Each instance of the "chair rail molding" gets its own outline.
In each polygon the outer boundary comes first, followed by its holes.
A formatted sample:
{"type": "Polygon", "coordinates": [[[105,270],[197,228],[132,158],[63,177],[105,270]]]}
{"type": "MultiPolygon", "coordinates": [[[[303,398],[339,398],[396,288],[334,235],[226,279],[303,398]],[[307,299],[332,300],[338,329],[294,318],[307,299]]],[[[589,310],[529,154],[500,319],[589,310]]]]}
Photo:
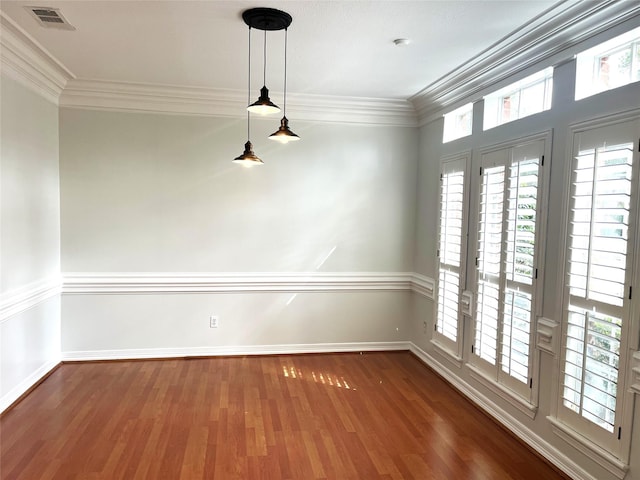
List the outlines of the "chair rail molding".
{"type": "Polygon", "coordinates": [[[631,361],[631,376],[632,374],[630,390],[634,393],[640,395],[640,350],[633,353],[631,361]]]}
{"type": "Polygon", "coordinates": [[[13,289],[0,294],[0,323],[4,322],[5,320],[35,306],[44,301],[60,293],[62,284],[61,277],[55,276],[31,283],[19,288],[13,289]]]}
{"type": "Polygon", "coordinates": [[[431,300],[435,300],[435,281],[433,278],[417,273],[412,273],[412,291],[418,294],[431,300]]]}
{"type": "Polygon", "coordinates": [[[411,291],[413,278],[411,273],[402,272],[394,273],[356,272],[322,273],[315,272],[279,273],[162,273],[158,272],[130,273],[113,272],[115,273],[64,273],[63,278],[63,294],[151,294],[174,293],[204,293],[301,292],[348,291],[411,291]]]}
{"type": "Polygon", "coordinates": [[[536,338],[536,347],[540,350],[550,354],[556,356],[558,352],[558,338],[559,322],[545,317],[539,317],[537,321],[536,338]]]}

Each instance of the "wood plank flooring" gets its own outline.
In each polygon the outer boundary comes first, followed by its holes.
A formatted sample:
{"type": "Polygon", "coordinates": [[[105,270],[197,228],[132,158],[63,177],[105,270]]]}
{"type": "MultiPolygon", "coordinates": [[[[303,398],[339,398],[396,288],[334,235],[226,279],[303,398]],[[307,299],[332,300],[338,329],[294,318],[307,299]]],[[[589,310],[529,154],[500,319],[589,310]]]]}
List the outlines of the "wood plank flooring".
{"type": "Polygon", "coordinates": [[[0,418],[0,477],[4,480],[136,479],[297,480],[326,479],[439,479],[446,480],[481,479],[552,480],[565,478],[488,418],[408,352],[379,353],[211,358],[118,362],[64,364],[30,394],[0,418]]]}

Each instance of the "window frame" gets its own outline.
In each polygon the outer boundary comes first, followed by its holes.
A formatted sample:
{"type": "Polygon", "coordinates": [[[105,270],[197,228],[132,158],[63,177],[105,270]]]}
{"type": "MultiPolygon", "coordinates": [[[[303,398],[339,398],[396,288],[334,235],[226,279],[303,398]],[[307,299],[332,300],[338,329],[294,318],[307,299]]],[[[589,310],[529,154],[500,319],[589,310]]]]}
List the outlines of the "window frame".
{"type": "Polygon", "coordinates": [[[633,154],[630,209],[629,214],[629,232],[626,268],[631,270],[625,275],[625,287],[640,284],[640,209],[640,110],[636,109],[625,113],[606,116],[570,125],[567,140],[567,159],[564,173],[565,185],[569,185],[563,197],[563,225],[560,261],[562,266],[560,272],[562,289],[561,312],[562,323],[559,350],[555,366],[556,378],[552,387],[553,401],[549,418],[554,432],[573,446],[594,458],[596,462],[615,474],[626,471],[628,465],[631,445],[633,412],[634,408],[634,393],[629,387],[630,369],[633,364],[633,355],[638,349],[640,341],[640,322],[635,321],[640,313],[640,304],[637,294],[623,304],[623,320],[619,358],[616,405],[616,427],[608,436],[603,428],[573,412],[563,405],[564,372],[568,311],[571,297],[568,282],[570,257],[569,253],[571,230],[571,202],[574,159],[577,153],[577,138],[581,134],[626,123],[635,124],[635,137],[631,136],[633,154]],[[619,426],[625,427],[617,440],[619,426]]]}
{"type": "Polygon", "coordinates": [[[575,89],[574,100],[578,101],[601,93],[619,88],[640,81],[640,61],[638,57],[640,50],[640,26],[613,38],[575,54],[576,64],[575,89]],[[626,49],[630,48],[631,52],[630,77],[629,81],[615,86],[605,86],[600,82],[601,58],[612,55],[626,49]],[[634,80],[634,65],[638,77],[634,80]],[[582,80],[589,76],[589,83],[582,80]]]}
{"type": "MultiPolygon", "coordinates": [[[[512,405],[533,419],[537,411],[539,392],[540,355],[537,349],[536,336],[538,319],[542,317],[544,282],[544,270],[542,266],[544,261],[546,248],[546,229],[548,214],[548,202],[550,177],[551,131],[541,133],[521,138],[484,148],[477,152],[477,165],[483,169],[487,166],[482,164],[483,157],[488,154],[506,150],[508,157],[504,165],[511,164],[511,151],[519,147],[540,142],[541,159],[538,173],[539,177],[537,197],[537,220],[535,238],[535,257],[534,266],[538,272],[537,278],[533,279],[532,289],[533,293],[529,337],[529,375],[530,382],[526,389],[513,387],[517,380],[503,381],[499,358],[494,365],[481,358],[474,349],[476,325],[478,319],[477,304],[469,328],[470,353],[467,365],[475,379],[484,383],[497,394],[512,405]]],[[[475,201],[478,206],[474,211],[473,226],[473,237],[469,236],[470,245],[474,245],[475,253],[469,255],[472,260],[477,253],[480,231],[480,203],[482,175],[477,170],[473,176],[478,175],[478,180],[472,180],[475,185],[475,201]]],[[[478,267],[474,264],[473,282],[474,304],[478,303],[478,284],[480,272],[478,267]]],[[[508,209],[508,195],[504,193],[504,207],[508,209]]],[[[497,344],[497,355],[499,355],[499,338],[497,344]]],[[[507,214],[502,218],[508,218],[507,214]]]]}
{"type": "Polygon", "coordinates": [[[484,104],[483,121],[483,132],[511,122],[550,110],[552,108],[553,96],[553,86],[554,68],[550,66],[534,73],[524,78],[499,89],[489,93],[483,97],[484,104]],[[522,109],[522,92],[536,85],[542,85],[543,91],[541,109],[532,113],[523,114],[522,109]],[[517,115],[504,120],[504,103],[506,99],[510,99],[517,95],[518,99],[517,115]]]}
{"type": "Polygon", "coordinates": [[[462,295],[466,285],[467,273],[467,258],[469,218],[469,188],[470,184],[469,175],[469,167],[471,160],[471,150],[460,153],[446,156],[441,158],[440,165],[440,177],[437,240],[438,244],[435,289],[434,327],[432,334],[431,343],[442,353],[457,365],[461,365],[463,355],[464,335],[464,308],[462,302],[462,295]],[[446,172],[463,171],[463,200],[461,224],[461,238],[459,265],[458,271],[459,275],[459,280],[457,314],[457,335],[455,341],[438,331],[438,323],[440,303],[441,249],[440,241],[442,224],[441,219],[442,209],[443,177],[446,172]]]}
{"type": "Polygon", "coordinates": [[[474,106],[472,101],[466,104],[461,106],[450,112],[443,115],[444,122],[443,127],[443,134],[442,143],[448,143],[458,139],[470,136],[473,132],[473,114],[474,106]],[[469,130],[461,133],[456,127],[456,122],[466,114],[470,114],[469,130]],[[455,125],[451,125],[452,121],[455,125]]]}

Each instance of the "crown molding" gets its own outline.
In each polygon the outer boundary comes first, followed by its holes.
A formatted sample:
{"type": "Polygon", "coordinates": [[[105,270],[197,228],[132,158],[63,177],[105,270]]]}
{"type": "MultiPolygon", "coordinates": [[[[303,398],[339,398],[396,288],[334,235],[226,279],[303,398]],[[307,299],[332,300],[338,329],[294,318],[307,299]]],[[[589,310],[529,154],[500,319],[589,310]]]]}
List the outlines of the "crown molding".
{"type": "Polygon", "coordinates": [[[59,97],[67,82],[74,77],[73,73],[69,70],[37,41],[14,22],[4,12],[0,11],[0,66],[2,73],[12,78],[54,104],[58,104],[59,97]]]}
{"type": "Polygon", "coordinates": [[[598,1],[565,0],[555,5],[533,19],[520,29],[507,35],[462,65],[453,70],[429,85],[408,99],[416,108],[419,124],[423,125],[440,116],[444,108],[453,106],[510,77],[537,65],[542,68],[541,62],[561,62],[574,53],[571,48],[632,18],[640,15],[640,3],[631,1],[604,0],[598,1]]]}
{"type": "Polygon", "coordinates": [[[412,273],[240,273],[146,273],[66,273],[63,277],[63,294],[136,294],[195,293],[304,292],[346,291],[411,291],[412,273]]]}
{"type": "MultiPolygon", "coordinates": [[[[60,107],[134,112],[246,118],[246,92],[237,90],[217,89],[171,85],[163,85],[84,79],[73,79],[67,83],[60,99],[60,107]]],[[[417,117],[413,106],[408,100],[333,96],[289,93],[288,97],[287,112],[289,118],[302,121],[380,125],[413,127],[417,125],[417,117]]]]}

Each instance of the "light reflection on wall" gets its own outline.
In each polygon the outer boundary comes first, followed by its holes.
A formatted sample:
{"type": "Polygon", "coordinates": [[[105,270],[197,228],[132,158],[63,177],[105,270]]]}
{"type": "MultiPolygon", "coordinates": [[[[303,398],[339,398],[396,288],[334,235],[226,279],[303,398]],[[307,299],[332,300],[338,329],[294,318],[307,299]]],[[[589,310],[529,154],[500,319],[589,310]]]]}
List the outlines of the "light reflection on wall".
{"type": "MultiPolygon", "coordinates": [[[[339,388],[352,389],[348,382],[342,377],[326,373],[311,371],[309,376],[307,374],[306,378],[312,378],[315,383],[320,383],[324,385],[334,386],[339,388]]],[[[301,370],[297,369],[293,366],[288,367],[283,365],[283,374],[285,378],[299,379],[303,379],[306,377],[301,370]]],[[[353,390],[357,390],[354,387],[353,390]]]]}

